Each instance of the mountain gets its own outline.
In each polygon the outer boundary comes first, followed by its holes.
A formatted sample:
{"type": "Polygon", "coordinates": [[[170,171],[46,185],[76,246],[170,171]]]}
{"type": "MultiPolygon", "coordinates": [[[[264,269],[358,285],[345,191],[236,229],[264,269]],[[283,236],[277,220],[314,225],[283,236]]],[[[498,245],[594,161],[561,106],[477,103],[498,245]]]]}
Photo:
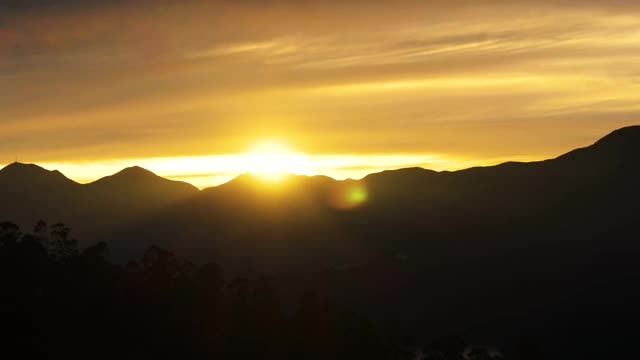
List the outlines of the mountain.
{"type": "MultiPolygon", "coordinates": [[[[145,237],[174,247],[197,249],[196,256],[207,256],[207,248],[219,249],[220,243],[232,244],[227,237],[233,236],[233,246],[255,253],[258,263],[266,258],[253,249],[257,239],[269,235],[290,242],[292,237],[323,238],[293,245],[309,248],[309,243],[326,248],[326,252],[334,254],[337,247],[351,248],[350,253],[365,253],[372,257],[400,248],[420,247],[423,243],[407,239],[423,236],[451,237],[462,232],[475,233],[478,226],[495,229],[516,227],[515,223],[530,227],[570,225],[589,220],[588,226],[577,226],[573,231],[593,232],[598,223],[604,228],[617,219],[634,217],[628,208],[637,195],[640,125],[614,131],[590,146],[572,151],[555,159],[528,163],[507,163],[452,172],[439,172],[418,168],[401,169],[371,174],[360,180],[337,181],[323,176],[290,176],[280,183],[267,183],[249,174],[242,175],[228,183],[201,191],[186,183],[167,180],[139,167],[132,167],[89,184],[77,184],[56,171],[48,171],[37,166],[15,163],[0,170],[0,192],[5,200],[0,206],[1,217],[17,219],[27,225],[40,217],[65,221],[91,238],[107,230],[117,231],[122,242],[137,248],[148,245],[148,241],[130,240],[140,228],[160,228],[159,224],[176,224],[159,235],[145,230],[145,237]],[[367,196],[362,204],[349,204],[347,199],[354,190],[367,196]],[[187,228],[194,240],[174,242],[187,228]],[[337,239],[345,237],[348,245],[337,239]]],[[[350,254],[344,261],[361,256],[350,254]]]]}
{"type": "Polygon", "coordinates": [[[86,185],[86,199],[92,208],[99,209],[104,213],[121,214],[125,212],[127,216],[122,218],[131,217],[132,213],[143,213],[153,209],[158,209],[194,196],[199,193],[198,189],[192,185],[184,182],[174,181],[162,178],[148,170],[136,166],[127,168],[113,175],[102,178],[86,185]]]}
{"type": "Polygon", "coordinates": [[[554,159],[528,163],[513,162],[452,172],[438,172],[417,168],[394,170],[369,175],[361,180],[338,181],[322,176],[290,176],[279,183],[267,183],[248,174],[242,175],[227,184],[204,190],[194,197],[161,209],[150,216],[135,218],[118,228],[116,246],[123,255],[139,252],[152,242],[177,250],[180,254],[198,259],[216,257],[226,268],[239,273],[253,269],[275,273],[314,269],[318,271],[350,264],[376,263],[404,254],[432,264],[455,261],[477,261],[508,256],[519,257],[521,263],[533,266],[542,257],[550,255],[560,268],[567,259],[578,262],[604,251],[622,256],[629,249],[619,246],[605,246],[601,239],[607,234],[622,234],[634,227],[638,211],[640,173],[636,164],[640,154],[640,126],[617,130],[591,146],[573,151],[554,159]],[[349,203],[354,193],[365,198],[361,203],[349,203]]]}
{"type": "Polygon", "coordinates": [[[29,165],[13,164],[0,171],[1,196],[0,218],[19,219],[29,215],[64,221],[79,231],[80,238],[109,240],[113,256],[123,260],[139,255],[148,245],[157,244],[176,251],[179,255],[197,260],[216,260],[232,275],[270,274],[293,288],[318,290],[368,314],[386,327],[425,338],[442,333],[462,331],[508,342],[519,336],[537,336],[557,352],[574,350],[587,341],[590,345],[583,353],[601,353],[634,332],[640,313],[636,308],[640,293],[635,286],[640,280],[640,231],[640,125],[614,131],[594,144],[549,160],[526,163],[513,162],[444,173],[418,168],[383,171],[358,180],[337,181],[323,176],[290,176],[278,183],[267,183],[246,173],[228,183],[200,191],[184,183],[168,181],[135,166],[87,185],[76,184],[59,174],[29,165]],[[602,329],[619,334],[618,338],[604,333],[602,329]]]}
{"type": "Polygon", "coordinates": [[[402,330],[428,338],[442,333],[463,331],[513,343],[519,335],[538,337],[557,353],[576,349],[586,341],[593,345],[583,352],[604,353],[614,339],[599,329],[614,327],[619,340],[632,330],[640,317],[635,304],[640,296],[634,285],[640,278],[637,261],[640,257],[639,231],[640,217],[640,126],[617,130],[594,144],[549,160],[527,163],[513,162],[452,172],[438,172],[417,168],[384,171],[355,181],[337,181],[325,178],[293,177],[285,180],[291,184],[271,187],[246,175],[224,185],[203,191],[200,196],[131,225],[118,235],[122,243],[142,245],[134,239],[149,239],[196,259],[214,258],[233,274],[269,273],[301,289],[318,288],[379,320],[387,328],[402,330]],[[366,192],[366,200],[354,206],[339,206],[354,190],[366,192]]]}
{"type": "Polygon", "coordinates": [[[34,190],[41,188],[54,189],[58,187],[68,187],[77,183],[69,179],[57,170],[50,171],[38,166],[34,164],[24,164],[16,162],[0,169],[0,186],[3,188],[20,186],[27,190],[34,190]]]}
{"type": "Polygon", "coordinates": [[[124,169],[113,175],[102,178],[94,182],[87,184],[87,187],[96,191],[100,191],[119,194],[127,196],[133,195],[139,197],[142,191],[147,196],[151,194],[158,198],[178,199],[193,195],[197,193],[198,189],[192,185],[185,182],[175,181],[169,180],[158,176],[150,171],[140,167],[135,166],[124,169]]]}
{"type": "Polygon", "coordinates": [[[27,229],[41,218],[53,222],[63,222],[72,225],[77,235],[94,240],[102,234],[134,218],[157,211],[171,204],[185,200],[199,193],[198,189],[189,184],[162,178],[147,170],[137,167],[127,168],[118,173],[87,184],[79,184],[67,178],[57,170],[50,171],[33,164],[13,163],[0,170],[0,195],[3,200],[0,204],[0,218],[14,220],[27,229]]]}
{"type": "Polygon", "coordinates": [[[81,186],[66,177],[58,171],[50,171],[33,164],[23,164],[15,162],[0,170],[0,218],[8,219],[25,224],[33,225],[40,218],[53,219],[50,221],[57,221],[68,216],[66,209],[70,208],[74,203],[76,189],[81,186]]]}

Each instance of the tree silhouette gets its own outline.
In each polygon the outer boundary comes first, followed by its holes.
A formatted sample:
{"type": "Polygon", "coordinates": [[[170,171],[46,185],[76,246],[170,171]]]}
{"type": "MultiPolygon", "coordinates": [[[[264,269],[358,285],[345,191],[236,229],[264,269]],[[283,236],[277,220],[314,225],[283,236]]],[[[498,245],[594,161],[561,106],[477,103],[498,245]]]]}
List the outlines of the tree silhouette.
{"type": "Polygon", "coordinates": [[[68,237],[71,231],[72,230],[63,223],[57,223],[52,225],[50,234],[51,236],[47,245],[48,245],[49,254],[59,262],[64,262],[69,261],[78,255],[77,240],[68,237]]]}
{"type": "MultiPolygon", "coordinates": [[[[371,322],[315,293],[302,293],[296,306],[285,305],[281,298],[282,291],[271,278],[238,278],[226,281],[221,267],[213,261],[198,265],[188,261],[180,261],[174,253],[157,246],[148,247],[139,262],[131,261],[123,266],[110,263],[107,257],[109,250],[108,243],[100,242],[78,251],[76,239],[70,238],[70,228],[59,222],[48,228],[44,220],[35,225],[33,234],[22,234],[18,226],[10,222],[0,223],[0,310],[3,343],[8,345],[6,351],[16,351],[25,356],[36,356],[46,358],[93,359],[133,358],[146,359],[171,358],[280,359],[390,359],[392,352],[371,322]]],[[[432,347],[451,360],[465,344],[454,337],[435,342],[432,347]]],[[[393,359],[410,359],[412,354],[393,359]]]]}

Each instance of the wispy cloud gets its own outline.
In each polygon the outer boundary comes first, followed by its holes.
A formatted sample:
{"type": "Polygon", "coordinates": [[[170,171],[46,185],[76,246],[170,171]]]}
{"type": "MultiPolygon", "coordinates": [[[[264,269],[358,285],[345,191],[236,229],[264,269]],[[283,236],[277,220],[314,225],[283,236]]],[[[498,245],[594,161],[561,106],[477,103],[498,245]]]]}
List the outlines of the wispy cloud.
{"type": "MultiPolygon", "coordinates": [[[[60,5],[57,10],[16,7],[0,23],[0,153],[19,153],[31,161],[76,161],[185,156],[235,153],[264,136],[277,136],[298,144],[308,154],[443,154],[445,159],[464,158],[470,161],[508,157],[545,157],[582,144],[585,137],[595,139],[613,128],[639,122],[640,42],[639,6],[627,2],[571,1],[558,2],[496,1],[478,6],[474,1],[405,1],[400,4],[376,0],[368,3],[307,1],[295,2],[172,2],[160,7],[141,2],[73,2],[73,6],[60,5]]],[[[365,165],[352,164],[330,169],[336,172],[365,165]]],[[[391,165],[377,157],[379,164],[391,165]]]]}

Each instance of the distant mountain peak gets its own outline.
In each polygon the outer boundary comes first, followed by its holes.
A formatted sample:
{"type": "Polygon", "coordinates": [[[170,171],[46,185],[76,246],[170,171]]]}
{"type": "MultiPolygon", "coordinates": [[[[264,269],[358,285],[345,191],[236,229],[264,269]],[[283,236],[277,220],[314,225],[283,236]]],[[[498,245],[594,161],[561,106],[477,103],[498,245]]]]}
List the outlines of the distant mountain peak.
{"type": "Polygon", "coordinates": [[[14,162],[0,169],[0,178],[12,181],[18,183],[37,183],[41,184],[45,183],[56,184],[66,183],[71,184],[75,184],[75,182],[67,177],[57,170],[48,170],[35,164],[14,162]]]}
{"type": "Polygon", "coordinates": [[[375,173],[369,174],[362,179],[366,181],[374,179],[395,178],[394,179],[399,177],[410,178],[429,176],[436,174],[440,174],[436,171],[419,167],[409,167],[407,168],[403,168],[391,170],[385,170],[375,173]]]}
{"type": "Polygon", "coordinates": [[[640,155],[640,126],[636,125],[618,129],[603,137],[590,146],[573,150],[558,157],[557,160],[569,160],[585,162],[589,163],[594,166],[597,164],[606,164],[635,163],[640,155]]]}
{"type": "Polygon", "coordinates": [[[0,170],[1,171],[44,171],[49,172],[49,170],[47,170],[35,164],[29,163],[14,162],[1,169],[0,170]]]}
{"type": "Polygon", "coordinates": [[[131,166],[133,167],[128,167],[124,169],[113,175],[111,176],[123,176],[144,177],[159,177],[159,176],[151,171],[139,166],[131,166]]]}
{"type": "Polygon", "coordinates": [[[170,188],[175,190],[178,189],[182,192],[192,192],[194,193],[198,191],[196,187],[186,182],[176,181],[164,178],[146,169],[139,166],[132,166],[124,169],[112,175],[101,178],[92,183],[88,184],[91,187],[102,187],[114,190],[118,189],[120,191],[127,189],[131,191],[147,191],[158,190],[157,186],[163,187],[162,192],[169,191],[170,188]]]}
{"type": "Polygon", "coordinates": [[[634,126],[630,126],[618,129],[614,131],[597,141],[594,145],[597,146],[617,146],[632,147],[630,146],[640,147],[640,125],[636,125],[634,126]]]}

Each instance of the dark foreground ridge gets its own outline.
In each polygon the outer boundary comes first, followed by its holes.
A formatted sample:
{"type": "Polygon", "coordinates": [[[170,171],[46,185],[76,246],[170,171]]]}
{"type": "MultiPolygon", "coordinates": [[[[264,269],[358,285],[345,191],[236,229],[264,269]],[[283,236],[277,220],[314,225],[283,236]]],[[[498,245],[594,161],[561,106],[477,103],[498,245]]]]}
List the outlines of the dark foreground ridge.
{"type": "Polygon", "coordinates": [[[179,256],[201,263],[215,259],[231,278],[270,276],[290,293],[302,293],[310,288],[371,319],[386,339],[411,335],[413,344],[422,347],[445,334],[459,334],[476,344],[496,344],[512,355],[522,341],[542,345],[546,359],[630,357],[636,352],[632,335],[640,318],[637,262],[640,257],[640,187],[640,125],[617,130],[592,145],[549,160],[529,163],[510,163],[451,172],[436,172],[419,168],[395,170],[370,175],[361,180],[338,181],[325,177],[290,176],[277,191],[246,175],[221,186],[200,191],[187,184],[163,179],[141,168],[132,168],[85,186],[33,165],[14,164],[0,170],[0,218],[15,221],[27,228],[40,219],[63,221],[73,227],[82,248],[104,241],[109,242],[110,259],[116,263],[139,257],[153,244],[173,250],[179,256]]]}

